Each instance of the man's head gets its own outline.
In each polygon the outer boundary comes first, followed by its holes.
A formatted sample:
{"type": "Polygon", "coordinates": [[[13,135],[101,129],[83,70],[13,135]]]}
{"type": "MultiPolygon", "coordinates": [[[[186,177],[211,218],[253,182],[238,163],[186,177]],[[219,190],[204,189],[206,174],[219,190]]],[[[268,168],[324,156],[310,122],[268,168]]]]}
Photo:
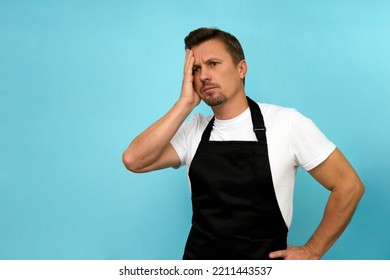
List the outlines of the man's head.
{"type": "Polygon", "coordinates": [[[232,104],[236,101],[245,99],[244,85],[247,67],[243,52],[240,44],[236,38],[228,33],[217,29],[201,28],[191,32],[185,39],[186,49],[190,49],[194,59],[193,68],[193,83],[195,91],[205,103],[213,107],[225,104],[230,100],[232,104]]]}
{"type": "Polygon", "coordinates": [[[227,32],[214,28],[199,28],[189,33],[187,37],[186,36],[184,40],[185,44],[185,49],[191,49],[196,46],[206,41],[213,39],[217,39],[224,43],[227,51],[229,52],[232,57],[234,63],[236,64],[245,59],[244,53],[240,43],[239,42],[236,37],[227,32]]]}

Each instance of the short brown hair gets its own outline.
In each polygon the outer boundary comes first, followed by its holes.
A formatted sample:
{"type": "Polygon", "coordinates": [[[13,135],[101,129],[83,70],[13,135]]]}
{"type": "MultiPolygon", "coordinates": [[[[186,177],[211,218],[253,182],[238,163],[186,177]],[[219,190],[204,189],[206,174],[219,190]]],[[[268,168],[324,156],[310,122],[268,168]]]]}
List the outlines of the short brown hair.
{"type": "Polygon", "coordinates": [[[189,49],[211,39],[218,39],[222,41],[225,45],[226,49],[232,57],[234,63],[237,64],[242,60],[245,59],[244,53],[240,43],[239,42],[236,37],[227,32],[221,30],[216,28],[207,28],[203,27],[192,31],[186,36],[184,40],[185,44],[185,49],[189,49]]]}

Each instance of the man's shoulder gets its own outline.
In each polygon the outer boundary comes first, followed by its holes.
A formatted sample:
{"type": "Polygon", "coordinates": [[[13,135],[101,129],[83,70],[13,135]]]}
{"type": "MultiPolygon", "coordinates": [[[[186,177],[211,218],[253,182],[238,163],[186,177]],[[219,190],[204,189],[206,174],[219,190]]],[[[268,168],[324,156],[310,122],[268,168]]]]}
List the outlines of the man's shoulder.
{"type": "Polygon", "coordinates": [[[295,108],[280,106],[280,105],[265,103],[259,103],[258,101],[257,105],[258,104],[260,108],[264,118],[290,118],[292,114],[298,113],[296,109],[295,108]]]}
{"type": "Polygon", "coordinates": [[[195,113],[191,116],[189,121],[197,122],[201,122],[205,121],[209,122],[211,120],[212,116],[210,115],[205,115],[199,112],[197,112],[195,113]]]}
{"type": "Polygon", "coordinates": [[[205,115],[201,113],[197,112],[192,115],[189,118],[183,125],[182,128],[187,135],[198,132],[199,131],[203,131],[213,116],[209,115],[205,115]]]}

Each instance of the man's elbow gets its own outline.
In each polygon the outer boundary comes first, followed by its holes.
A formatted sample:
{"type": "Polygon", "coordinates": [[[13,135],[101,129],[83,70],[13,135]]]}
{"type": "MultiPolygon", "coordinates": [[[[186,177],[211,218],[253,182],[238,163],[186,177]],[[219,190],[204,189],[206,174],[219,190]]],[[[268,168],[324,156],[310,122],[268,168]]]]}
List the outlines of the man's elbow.
{"type": "Polygon", "coordinates": [[[357,192],[358,197],[359,195],[359,201],[363,195],[365,191],[365,187],[363,183],[359,180],[357,184],[357,188],[356,186],[357,192]]]}
{"type": "Polygon", "coordinates": [[[365,187],[361,180],[358,178],[354,179],[350,185],[350,191],[355,199],[356,203],[358,203],[361,199],[365,191],[365,187]]]}
{"type": "Polygon", "coordinates": [[[132,156],[134,155],[127,150],[123,152],[122,157],[122,161],[126,168],[130,171],[136,173],[141,173],[142,171],[142,170],[139,164],[139,160],[136,157],[132,156]]]}

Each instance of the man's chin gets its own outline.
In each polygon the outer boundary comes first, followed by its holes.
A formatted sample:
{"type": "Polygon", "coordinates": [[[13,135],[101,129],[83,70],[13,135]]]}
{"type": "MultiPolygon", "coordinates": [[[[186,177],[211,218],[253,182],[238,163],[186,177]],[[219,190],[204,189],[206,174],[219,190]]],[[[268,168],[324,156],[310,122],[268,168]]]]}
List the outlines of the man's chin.
{"type": "Polygon", "coordinates": [[[211,97],[201,99],[205,102],[205,103],[211,107],[215,107],[221,105],[225,102],[225,97],[223,96],[215,96],[217,97],[209,96],[211,97]]]}

